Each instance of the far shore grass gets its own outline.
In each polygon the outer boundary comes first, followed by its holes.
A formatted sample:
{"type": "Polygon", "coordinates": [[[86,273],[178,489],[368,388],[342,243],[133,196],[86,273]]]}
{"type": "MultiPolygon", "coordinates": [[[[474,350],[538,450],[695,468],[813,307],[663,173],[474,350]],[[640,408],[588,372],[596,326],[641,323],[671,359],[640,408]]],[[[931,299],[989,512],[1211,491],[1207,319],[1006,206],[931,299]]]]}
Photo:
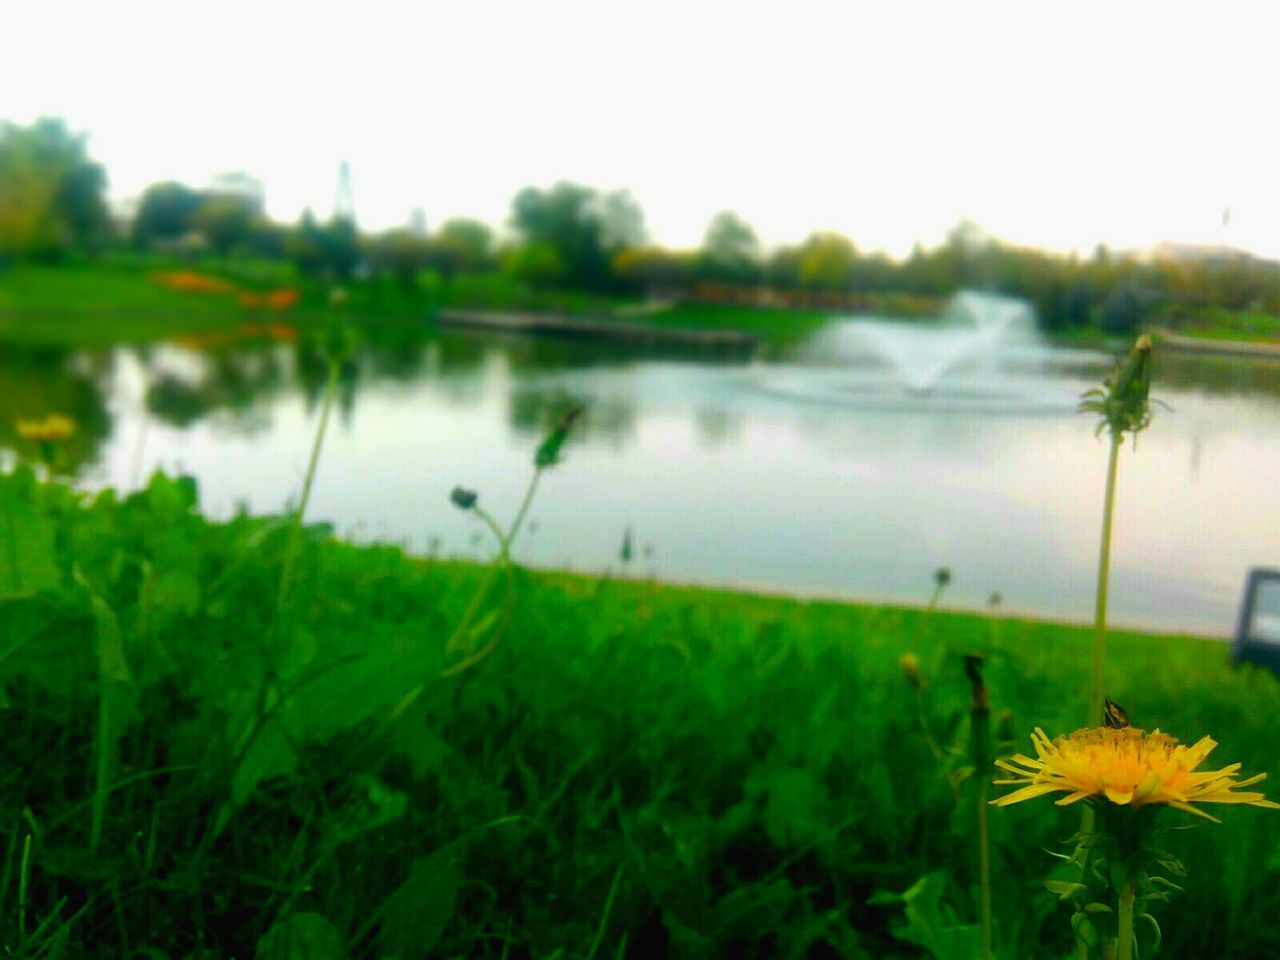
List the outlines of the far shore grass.
{"type": "MultiPolygon", "coordinates": [[[[300,281],[292,265],[284,261],[207,259],[192,263],[150,256],[117,254],[56,265],[10,265],[0,269],[0,342],[71,347],[102,347],[120,343],[152,342],[192,334],[232,333],[245,325],[276,321],[303,327],[332,316],[323,284],[300,281]],[[156,276],[181,271],[223,278],[247,292],[286,288],[300,292],[299,302],[282,311],[243,305],[235,295],[172,289],[154,281],[156,276]]],[[[578,314],[597,318],[615,316],[627,322],[688,329],[735,329],[756,335],[768,347],[783,347],[803,340],[840,311],[818,307],[676,302],[647,309],[635,298],[605,296],[573,291],[529,291],[494,273],[457,276],[447,283],[438,275],[426,270],[413,290],[386,278],[357,280],[347,285],[345,318],[363,324],[426,324],[441,307],[459,307],[578,314]]],[[[1263,313],[1215,308],[1179,318],[1174,327],[1179,335],[1209,340],[1280,343],[1280,319],[1263,313]]],[[[1070,345],[1103,346],[1109,338],[1102,330],[1091,327],[1052,332],[1050,340],[1070,345]]]]}

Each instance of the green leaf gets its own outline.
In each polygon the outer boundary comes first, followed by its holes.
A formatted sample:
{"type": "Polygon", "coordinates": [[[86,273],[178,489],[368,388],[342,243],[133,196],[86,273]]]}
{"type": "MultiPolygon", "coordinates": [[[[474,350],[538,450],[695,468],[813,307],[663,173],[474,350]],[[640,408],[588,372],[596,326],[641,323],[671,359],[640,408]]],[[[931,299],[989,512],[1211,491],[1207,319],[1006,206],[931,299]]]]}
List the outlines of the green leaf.
{"type": "Polygon", "coordinates": [[[763,812],[764,826],[771,842],[783,849],[798,847],[821,840],[829,829],[830,797],[827,789],[811,770],[804,768],[788,768],[780,771],[773,770],[768,777],[768,798],[763,812]]]}
{"type": "Polygon", "coordinates": [[[237,806],[243,803],[259,783],[270,778],[289,774],[296,770],[298,758],[293,746],[274,718],[267,718],[245,751],[232,778],[232,800],[237,806]]]}
{"type": "Polygon", "coordinates": [[[1093,903],[1086,904],[1083,909],[1088,913],[1111,913],[1112,909],[1109,905],[1099,902],[1091,902],[1093,903]]]}
{"type": "Polygon", "coordinates": [[[1158,950],[1162,941],[1162,933],[1159,925],[1155,918],[1150,914],[1145,912],[1140,915],[1140,919],[1146,920],[1152,928],[1155,940],[1153,949],[1158,950]]]}
{"type": "Polygon", "coordinates": [[[894,935],[898,938],[922,947],[932,953],[936,960],[973,960],[979,955],[980,931],[976,925],[955,925],[941,903],[946,884],[945,873],[939,869],[923,877],[902,895],[907,921],[906,925],[894,930],[894,935]]]}
{"type": "Polygon", "coordinates": [[[96,736],[96,765],[95,788],[91,810],[90,848],[97,850],[104,825],[109,785],[114,773],[118,743],[128,726],[137,716],[137,695],[127,663],[122,634],[114,611],[93,589],[77,567],[73,567],[73,577],[89,599],[95,623],[99,692],[98,722],[96,736]]]}
{"type": "Polygon", "coordinates": [[[344,956],[341,935],[331,922],[321,914],[303,911],[278,922],[258,941],[255,953],[256,960],[343,960],[344,956]]]}
{"type": "Polygon", "coordinates": [[[1083,883],[1052,880],[1043,881],[1044,885],[1049,891],[1059,895],[1059,901],[1065,901],[1081,892],[1087,891],[1088,887],[1083,883]]]}
{"type": "Polygon", "coordinates": [[[1090,947],[1094,946],[1098,941],[1098,935],[1095,927],[1084,912],[1077,912],[1072,916],[1071,924],[1077,938],[1090,947]]]}
{"type": "Polygon", "coordinates": [[[444,847],[413,863],[408,879],[386,899],[380,909],[383,918],[379,938],[380,955],[389,959],[410,960],[425,957],[442,936],[454,913],[462,871],[456,860],[452,847],[444,847]]]}

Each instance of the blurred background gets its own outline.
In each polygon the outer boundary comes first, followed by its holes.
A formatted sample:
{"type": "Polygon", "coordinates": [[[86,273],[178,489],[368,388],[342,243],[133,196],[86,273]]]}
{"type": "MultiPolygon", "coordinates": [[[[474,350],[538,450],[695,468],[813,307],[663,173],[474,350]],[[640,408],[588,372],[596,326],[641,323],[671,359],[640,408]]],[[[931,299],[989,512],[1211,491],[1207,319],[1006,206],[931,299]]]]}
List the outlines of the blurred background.
{"type": "Polygon", "coordinates": [[[0,448],[5,466],[34,453],[17,422],[59,412],[77,425],[51,467],[87,489],[140,487],[155,468],[192,473],[210,516],[280,510],[298,498],[327,373],[322,341],[335,323],[355,332],[309,514],[355,539],[401,543],[420,555],[484,557],[478,521],[447,503],[453,484],[477,487],[498,513],[514,513],[525,484],[528,451],[560,409],[586,404],[571,463],[545,482],[517,556],[529,564],[784,592],[920,602],[940,566],[953,570],[949,601],[976,609],[997,592],[1010,609],[1071,621],[1090,618],[1106,446],[1075,406],[1142,330],[1157,337],[1155,396],[1167,402],[1122,471],[1113,575],[1113,621],[1226,636],[1248,567],[1278,562],[1275,436],[1280,435],[1280,198],[1274,187],[1268,33],[1246,7],[1216,8],[1212,19],[1159,6],[1078,4],[1057,13],[1014,4],[934,6],[798,4],[760,9],[724,4],[381,5],[300,12],[251,4],[48,4],[9,14],[0,69],[0,448]]]}

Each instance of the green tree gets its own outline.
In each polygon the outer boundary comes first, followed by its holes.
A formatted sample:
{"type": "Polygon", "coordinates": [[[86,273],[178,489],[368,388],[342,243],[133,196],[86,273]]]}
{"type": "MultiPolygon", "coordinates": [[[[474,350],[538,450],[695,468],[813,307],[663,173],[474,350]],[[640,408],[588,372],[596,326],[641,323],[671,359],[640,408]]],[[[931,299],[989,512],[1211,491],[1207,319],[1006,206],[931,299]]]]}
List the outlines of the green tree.
{"type": "Polygon", "coordinates": [[[60,254],[71,248],[97,245],[108,237],[110,223],[104,198],[106,178],[104,169],[88,157],[84,136],[72,134],[60,119],[42,118],[28,128],[9,123],[0,124],[0,253],[40,257],[60,254]]]}
{"type": "Polygon", "coordinates": [[[255,220],[253,206],[240,197],[226,196],[212,196],[200,203],[191,216],[192,226],[201,232],[216,251],[225,256],[237,246],[248,242],[252,237],[255,220]]]}
{"type": "Polygon", "coordinates": [[[194,229],[192,219],[201,202],[200,194],[180,183],[168,181],[149,186],[144,192],[134,219],[132,232],[135,242],[145,246],[157,242],[176,240],[194,229]]]}
{"type": "Polygon", "coordinates": [[[1132,287],[1122,286],[1113,291],[1102,304],[1099,317],[1100,327],[1107,333],[1128,335],[1137,331],[1143,319],[1144,311],[1141,297],[1132,287]]]}
{"type": "Polygon", "coordinates": [[[800,285],[800,269],[803,253],[801,248],[793,246],[779,248],[774,251],[765,264],[765,276],[772,286],[785,289],[794,289],[800,285]]]}
{"type": "Polygon", "coordinates": [[[376,238],[370,246],[372,264],[375,269],[392,274],[406,290],[416,288],[418,276],[422,269],[431,263],[432,251],[432,241],[409,229],[398,229],[387,232],[376,238]]]}
{"type": "Polygon", "coordinates": [[[608,288],[612,279],[609,271],[610,257],[605,244],[599,208],[600,200],[597,191],[575,184],[561,181],[548,190],[529,187],[521,191],[513,201],[512,222],[523,238],[533,260],[549,263],[545,250],[554,251],[563,280],[590,289],[608,288]]]}
{"type": "Polygon", "coordinates": [[[693,265],[691,256],[656,247],[630,247],[615,254],[612,263],[612,270],[619,279],[632,286],[644,288],[653,297],[676,292],[690,280],[693,265]]]}
{"type": "Polygon", "coordinates": [[[846,289],[849,285],[856,254],[855,245],[847,238],[835,233],[815,233],[809,237],[802,249],[799,267],[799,279],[801,284],[807,287],[830,290],[846,289]]]}
{"type": "Polygon", "coordinates": [[[303,276],[312,277],[318,276],[323,272],[325,259],[322,244],[322,229],[316,221],[311,209],[306,209],[302,215],[297,226],[290,231],[285,239],[284,245],[286,254],[294,263],[298,270],[303,276]]]}
{"type": "Polygon", "coordinates": [[[352,277],[361,260],[360,240],[354,221],[345,217],[334,217],[328,224],[319,224],[309,209],[304,212],[297,227],[290,232],[284,244],[287,254],[304,276],[323,277],[333,281],[347,281],[352,277]]]}
{"type": "Polygon", "coordinates": [[[708,278],[725,282],[750,282],[759,276],[760,246],[758,238],[753,228],[732,211],[721,211],[709,223],[704,239],[702,255],[703,271],[708,278]]]}
{"type": "Polygon", "coordinates": [[[530,242],[511,249],[504,256],[502,266],[503,272],[513,279],[538,289],[554,286],[564,279],[567,272],[565,264],[558,250],[548,243],[530,242]]]}
{"type": "Polygon", "coordinates": [[[465,218],[457,218],[446,221],[432,239],[432,263],[449,276],[456,272],[478,270],[491,261],[493,242],[493,231],[483,222],[465,218]]]}
{"type": "Polygon", "coordinates": [[[599,223],[600,243],[610,257],[623,250],[641,246],[646,242],[647,237],[642,210],[629,191],[622,190],[598,195],[590,207],[590,215],[599,223]]]}

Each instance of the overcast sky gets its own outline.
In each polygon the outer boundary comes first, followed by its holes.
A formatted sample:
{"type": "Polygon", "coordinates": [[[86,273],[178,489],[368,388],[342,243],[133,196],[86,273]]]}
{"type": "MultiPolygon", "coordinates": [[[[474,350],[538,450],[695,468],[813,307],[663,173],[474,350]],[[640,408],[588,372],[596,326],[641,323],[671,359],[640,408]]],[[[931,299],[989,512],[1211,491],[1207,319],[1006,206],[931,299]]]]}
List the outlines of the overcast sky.
{"type": "Polygon", "coordinates": [[[865,248],[905,254],[914,242],[935,243],[963,217],[1012,242],[1087,251],[1100,241],[1124,249],[1168,241],[1229,244],[1280,257],[1280,203],[1274,19],[1265,4],[979,3],[627,2],[268,3],[41,3],[7,3],[0,21],[0,117],[23,123],[53,114],[90,135],[90,152],[108,168],[113,198],[128,198],[161,178],[202,186],[215,174],[241,169],[264,181],[271,215],[293,221],[305,206],[327,215],[333,208],[339,162],[350,161],[358,220],[369,230],[401,224],[420,206],[431,225],[461,214],[501,224],[519,187],[568,179],[607,189],[629,188],[644,209],[652,239],[668,245],[695,245],[716,210],[739,210],[769,245],[797,242],[813,229],[840,230],[865,248]]]}

